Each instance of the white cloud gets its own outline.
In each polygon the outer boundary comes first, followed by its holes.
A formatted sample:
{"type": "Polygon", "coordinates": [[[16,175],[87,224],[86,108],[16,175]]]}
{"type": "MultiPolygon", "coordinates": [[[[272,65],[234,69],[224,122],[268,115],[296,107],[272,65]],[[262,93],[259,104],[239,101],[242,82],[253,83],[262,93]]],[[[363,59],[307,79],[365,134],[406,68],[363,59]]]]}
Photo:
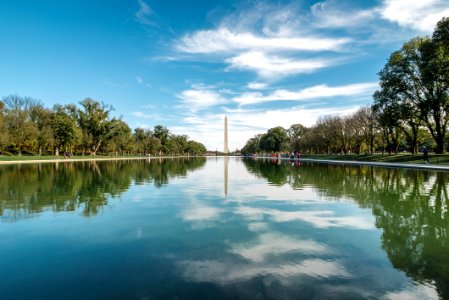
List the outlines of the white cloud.
{"type": "MultiPolygon", "coordinates": [[[[214,114],[202,114],[201,116],[193,115],[187,116],[182,119],[182,126],[176,126],[171,128],[171,131],[177,134],[186,134],[194,140],[202,142],[208,150],[219,150],[223,149],[223,137],[224,119],[224,115],[214,114]]],[[[230,143],[230,149],[234,150],[235,144],[230,143]]]]}
{"type": "Polygon", "coordinates": [[[106,85],[117,88],[125,88],[129,87],[129,84],[125,83],[120,83],[113,81],[109,79],[105,79],[104,78],[103,83],[106,85]]]}
{"type": "Polygon", "coordinates": [[[152,129],[153,126],[149,124],[137,122],[136,124],[136,128],[151,129],[152,129]]]}
{"type": "Polygon", "coordinates": [[[181,94],[177,95],[178,98],[181,99],[182,104],[181,107],[186,108],[192,112],[196,112],[207,108],[227,103],[227,101],[220,93],[210,89],[204,89],[198,87],[182,91],[181,94]]]}
{"type": "Polygon", "coordinates": [[[178,51],[189,53],[215,54],[220,53],[235,53],[235,51],[251,51],[255,50],[264,51],[337,51],[341,50],[342,46],[350,42],[350,39],[346,38],[305,37],[286,37],[258,36],[249,32],[234,32],[227,28],[219,28],[215,30],[201,30],[189,35],[187,35],[180,39],[175,46],[178,51]]]}
{"type": "Polygon", "coordinates": [[[145,81],[142,77],[138,76],[134,78],[136,79],[136,80],[139,85],[142,85],[150,88],[152,87],[150,83],[145,82],[145,81]]]}
{"type": "Polygon", "coordinates": [[[265,95],[259,92],[246,92],[239,96],[233,98],[234,101],[242,105],[252,104],[273,101],[278,101],[282,100],[287,101],[294,101],[307,100],[321,98],[327,98],[341,96],[350,96],[371,95],[378,86],[378,84],[373,82],[366,83],[361,83],[344,85],[342,86],[330,87],[324,84],[310,87],[296,91],[291,91],[283,89],[276,90],[268,95],[265,95]]]}
{"type": "Polygon", "coordinates": [[[141,106],[141,108],[147,109],[151,109],[153,110],[158,108],[158,105],[157,104],[149,103],[151,104],[146,104],[141,106]]]}
{"type": "Polygon", "coordinates": [[[224,70],[241,70],[254,72],[264,79],[277,80],[283,77],[300,74],[315,72],[327,67],[349,62],[360,56],[366,55],[364,48],[367,44],[403,41],[412,36],[411,29],[428,33],[432,31],[437,21],[449,14],[449,2],[445,0],[424,0],[420,1],[400,0],[382,0],[380,4],[368,8],[364,5],[358,7],[349,1],[326,0],[316,3],[306,10],[300,5],[293,3],[281,5],[273,5],[262,2],[253,3],[223,17],[216,27],[191,32],[174,41],[175,59],[186,59],[185,55],[204,61],[212,57],[215,61],[220,60],[228,66],[224,70]],[[397,27],[380,20],[385,20],[399,25],[405,29],[398,34],[397,27]],[[351,59],[341,57],[342,52],[352,52],[351,59]]]}
{"type": "Polygon", "coordinates": [[[265,89],[268,85],[267,83],[261,82],[251,82],[247,84],[247,87],[248,89],[257,90],[265,89]]]}
{"type": "Polygon", "coordinates": [[[235,130],[244,129],[257,129],[258,134],[263,129],[268,129],[273,127],[280,126],[287,128],[291,125],[300,122],[307,126],[314,124],[317,117],[323,113],[326,114],[337,111],[337,109],[326,109],[308,110],[297,107],[293,107],[286,109],[276,109],[272,110],[266,109],[259,111],[249,111],[248,113],[244,112],[232,115],[227,118],[229,123],[235,125],[235,130]]]}
{"type": "Polygon", "coordinates": [[[148,4],[142,0],[138,0],[139,8],[139,9],[135,15],[138,22],[142,24],[149,25],[154,25],[154,24],[149,18],[149,17],[152,13],[152,11],[148,4]]]}
{"type": "Polygon", "coordinates": [[[164,117],[163,119],[159,113],[146,113],[139,111],[135,111],[137,112],[132,112],[132,115],[135,117],[143,119],[160,120],[165,119],[164,117]]]}
{"type": "Polygon", "coordinates": [[[220,28],[231,28],[236,32],[260,32],[267,36],[287,37],[294,36],[299,31],[301,31],[301,21],[302,17],[301,13],[304,13],[304,11],[297,1],[284,1],[282,5],[278,5],[264,1],[249,1],[245,4],[238,5],[236,10],[222,19],[220,23],[220,28]]]}
{"type": "Polygon", "coordinates": [[[308,73],[336,64],[336,61],[332,61],[327,59],[304,59],[302,60],[294,58],[282,57],[272,55],[268,55],[259,51],[253,51],[249,52],[246,52],[230,58],[225,61],[230,65],[230,68],[248,70],[256,72],[260,76],[265,78],[274,79],[280,77],[297,74],[308,73]]]}
{"type": "Polygon", "coordinates": [[[381,5],[366,9],[358,9],[339,1],[333,0],[327,0],[315,4],[311,7],[312,19],[310,21],[315,28],[355,28],[363,30],[367,28],[367,24],[374,25],[368,27],[375,36],[377,31],[384,32],[383,26],[371,22],[377,21],[381,18],[391,22],[396,23],[402,27],[428,33],[432,32],[437,22],[443,17],[449,15],[449,2],[445,0],[422,0],[418,1],[402,0],[382,0],[381,5]]]}
{"type": "Polygon", "coordinates": [[[400,0],[384,0],[382,5],[379,9],[381,17],[391,22],[394,22],[403,27],[407,27],[424,32],[428,32],[429,33],[433,31],[436,24],[442,17],[449,16],[449,2],[446,0],[422,0],[418,1],[400,0]]]}
{"type": "Polygon", "coordinates": [[[369,9],[356,9],[351,6],[346,5],[340,1],[332,0],[319,2],[311,6],[311,12],[313,19],[311,23],[314,27],[321,28],[341,28],[360,27],[361,24],[365,24],[371,21],[377,17],[377,11],[375,8],[369,9]]]}
{"type": "Polygon", "coordinates": [[[207,30],[199,30],[187,34],[175,41],[174,48],[178,53],[191,54],[205,61],[205,55],[221,60],[229,66],[225,70],[247,70],[255,72],[260,76],[274,80],[284,76],[312,72],[341,62],[334,59],[313,58],[313,53],[329,56],[346,50],[353,39],[346,37],[337,37],[310,31],[306,26],[302,26],[298,21],[300,12],[296,6],[291,4],[280,7],[263,3],[254,3],[252,7],[223,18],[222,22],[215,28],[207,30]],[[308,58],[300,58],[301,55],[308,55],[308,58]]]}

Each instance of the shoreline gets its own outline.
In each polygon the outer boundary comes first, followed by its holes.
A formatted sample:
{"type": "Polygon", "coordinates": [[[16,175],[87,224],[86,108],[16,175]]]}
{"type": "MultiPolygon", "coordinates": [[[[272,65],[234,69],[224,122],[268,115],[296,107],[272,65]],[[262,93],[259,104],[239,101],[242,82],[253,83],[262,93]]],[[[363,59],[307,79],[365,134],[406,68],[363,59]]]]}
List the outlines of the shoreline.
{"type": "MultiPolygon", "coordinates": [[[[449,165],[422,164],[405,163],[385,162],[376,162],[362,161],[340,160],[319,159],[303,158],[295,158],[293,159],[280,157],[282,158],[274,158],[277,159],[289,161],[310,162],[325,164],[340,164],[358,166],[370,166],[375,167],[394,168],[415,169],[419,170],[442,171],[449,171],[449,165]]],[[[274,159],[271,157],[255,157],[258,159],[274,159]]]]}
{"type": "Polygon", "coordinates": [[[62,157],[58,159],[57,158],[45,159],[40,159],[18,160],[10,160],[0,161],[0,165],[13,164],[23,164],[44,163],[49,163],[70,162],[74,162],[97,161],[105,161],[128,160],[134,160],[155,159],[178,158],[183,158],[204,157],[202,156],[150,156],[152,157],[145,156],[140,157],[99,157],[77,158],[64,158],[62,157]]]}
{"type": "MultiPolygon", "coordinates": [[[[318,159],[308,158],[298,158],[292,159],[283,157],[279,158],[265,157],[259,156],[255,159],[264,159],[268,160],[277,159],[288,161],[311,162],[323,164],[334,164],[360,166],[368,166],[377,167],[394,168],[415,169],[420,170],[443,171],[449,171],[449,165],[422,164],[406,163],[384,162],[363,161],[345,160],[318,159]]],[[[15,160],[0,161],[0,165],[19,164],[48,163],[71,162],[100,161],[136,160],[153,159],[164,159],[183,158],[206,157],[204,158],[213,157],[225,157],[223,156],[149,156],[144,156],[142,157],[97,157],[73,158],[45,159],[15,160]]]]}

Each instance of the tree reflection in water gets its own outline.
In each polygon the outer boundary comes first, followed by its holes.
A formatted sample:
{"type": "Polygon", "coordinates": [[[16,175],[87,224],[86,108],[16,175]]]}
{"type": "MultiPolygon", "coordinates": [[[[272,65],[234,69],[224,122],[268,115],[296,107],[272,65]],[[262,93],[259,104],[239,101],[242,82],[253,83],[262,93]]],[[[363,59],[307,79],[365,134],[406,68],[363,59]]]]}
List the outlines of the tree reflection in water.
{"type": "Polygon", "coordinates": [[[80,208],[83,215],[88,217],[98,214],[103,207],[107,205],[109,199],[119,196],[130,188],[133,182],[138,185],[152,183],[158,188],[162,187],[175,177],[186,176],[188,172],[203,166],[207,162],[205,158],[178,158],[170,159],[132,160],[106,161],[65,162],[57,163],[5,165],[0,167],[0,215],[3,221],[16,221],[20,219],[27,218],[46,210],[59,211],[74,211],[80,208]]]}
{"type": "Polygon", "coordinates": [[[274,161],[252,160],[244,160],[247,169],[256,176],[266,178],[270,184],[281,185],[288,184],[297,190],[307,186],[312,186],[322,193],[324,197],[334,200],[349,198],[357,202],[360,207],[370,208],[376,219],[376,226],[382,230],[382,245],[394,267],[403,271],[410,277],[421,283],[431,283],[435,285],[441,298],[449,300],[449,214],[448,210],[449,200],[448,194],[449,174],[442,172],[430,172],[404,169],[378,168],[363,166],[328,165],[307,163],[302,167],[295,167],[274,161]]]}

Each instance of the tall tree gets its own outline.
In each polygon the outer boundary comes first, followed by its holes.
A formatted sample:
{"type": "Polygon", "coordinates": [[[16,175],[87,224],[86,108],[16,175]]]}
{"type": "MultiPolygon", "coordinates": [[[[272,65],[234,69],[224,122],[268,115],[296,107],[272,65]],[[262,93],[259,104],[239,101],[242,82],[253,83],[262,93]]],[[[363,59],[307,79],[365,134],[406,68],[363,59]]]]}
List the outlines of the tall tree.
{"type": "Polygon", "coordinates": [[[166,153],[168,151],[168,147],[167,143],[169,138],[170,133],[168,129],[164,126],[160,125],[157,125],[154,127],[153,136],[159,140],[161,144],[159,148],[159,155],[162,155],[162,153],[166,153]]]}
{"type": "Polygon", "coordinates": [[[260,146],[261,150],[268,151],[279,151],[284,150],[285,146],[285,142],[287,141],[287,135],[286,131],[283,127],[279,126],[269,129],[265,135],[263,135],[260,141],[260,146]]]}
{"type": "Polygon", "coordinates": [[[393,53],[384,67],[379,73],[381,90],[376,92],[375,97],[376,102],[384,101],[386,106],[395,105],[400,107],[407,106],[411,109],[410,115],[415,116],[425,124],[435,140],[437,154],[445,151],[444,145],[449,119],[449,18],[443,18],[437,25],[432,37],[417,37],[405,43],[400,50],[393,53]]]}
{"type": "Polygon", "coordinates": [[[30,119],[35,125],[37,129],[37,141],[38,155],[41,156],[44,148],[50,147],[54,145],[54,137],[53,130],[51,122],[53,116],[53,112],[49,109],[45,108],[43,105],[39,104],[34,106],[30,108],[30,119]]]}
{"type": "Polygon", "coordinates": [[[79,109],[79,122],[85,136],[85,139],[89,147],[90,154],[95,156],[101,145],[113,137],[116,133],[115,128],[116,120],[110,120],[110,114],[113,110],[112,106],[101,103],[89,98],[87,98],[80,102],[83,109],[79,109]]]}
{"type": "Polygon", "coordinates": [[[175,155],[180,155],[185,153],[187,149],[188,141],[188,136],[186,135],[176,135],[172,134],[171,136],[170,134],[167,144],[167,148],[169,152],[175,155]]]}
{"type": "Polygon", "coordinates": [[[134,137],[135,150],[142,155],[149,151],[150,147],[149,148],[151,137],[152,139],[152,133],[150,130],[146,130],[142,128],[137,128],[134,130],[133,139],[134,137]]]}
{"type": "Polygon", "coordinates": [[[154,154],[160,151],[162,146],[159,138],[155,137],[152,130],[140,128],[136,128],[133,135],[134,139],[135,147],[136,151],[141,155],[146,154],[150,154],[148,153],[154,154]]]}
{"type": "Polygon", "coordinates": [[[368,150],[371,154],[374,152],[376,135],[377,135],[377,120],[375,112],[373,111],[371,107],[362,107],[354,113],[352,118],[354,122],[354,126],[360,129],[361,138],[368,148],[368,150]]]}
{"type": "Polygon", "coordinates": [[[254,154],[260,151],[261,150],[260,146],[260,142],[263,136],[263,134],[258,134],[251,138],[246,142],[244,147],[241,150],[242,153],[246,155],[253,154],[254,154]]]}
{"type": "Polygon", "coordinates": [[[341,116],[333,115],[328,115],[319,118],[316,123],[314,131],[316,135],[317,145],[320,145],[321,151],[328,153],[344,151],[343,149],[345,140],[344,137],[344,123],[341,116]]]}
{"type": "Polygon", "coordinates": [[[54,113],[53,113],[51,121],[53,130],[53,137],[55,141],[55,155],[58,156],[60,150],[68,151],[67,147],[74,144],[77,134],[77,115],[76,110],[73,105],[68,105],[64,106],[60,105],[55,105],[53,109],[54,113]]]}
{"type": "Polygon", "coordinates": [[[397,153],[402,137],[403,130],[401,130],[400,121],[400,110],[393,106],[385,106],[383,107],[374,105],[373,108],[377,114],[378,122],[381,128],[384,142],[384,146],[390,155],[392,151],[393,152],[397,153]]]}
{"type": "Polygon", "coordinates": [[[164,145],[165,146],[169,137],[169,130],[164,126],[160,125],[156,125],[154,128],[153,135],[161,141],[162,145],[164,145]]]}
{"type": "Polygon", "coordinates": [[[115,156],[119,152],[123,155],[125,151],[127,151],[131,149],[132,139],[131,129],[129,127],[124,121],[120,120],[116,120],[115,128],[114,129],[116,133],[108,143],[108,147],[111,152],[115,152],[115,156]]]}
{"type": "Polygon", "coordinates": [[[294,124],[290,126],[290,128],[286,131],[289,140],[290,148],[293,151],[300,150],[302,145],[301,146],[301,141],[307,130],[307,129],[304,125],[300,124],[294,124]]]}
{"type": "Polygon", "coordinates": [[[193,155],[201,155],[205,153],[207,149],[206,148],[203,144],[198,142],[189,140],[187,143],[186,152],[193,155]]]}
{"type": "Polygon", "coordinates": [[[5,120],[5,117],[4,104],[1,100],[0,103],[0,153],[3,153],[3,149],[6,144],[7,144],[8,140],[8,135],[7,128],[5,120]]]}
{"type": "Polygon", "coordinates": [[[37,126],[31,121],[30,112],[32,108],[41,104],[37,100],[27,97],[21,97],[17,95],[11,95],[3,98],[3,102],[5,107],[5,122],[11,143],[15,145],[19,155],[21,155],[24,148],[33,146],[37,141],[37,126]]]}

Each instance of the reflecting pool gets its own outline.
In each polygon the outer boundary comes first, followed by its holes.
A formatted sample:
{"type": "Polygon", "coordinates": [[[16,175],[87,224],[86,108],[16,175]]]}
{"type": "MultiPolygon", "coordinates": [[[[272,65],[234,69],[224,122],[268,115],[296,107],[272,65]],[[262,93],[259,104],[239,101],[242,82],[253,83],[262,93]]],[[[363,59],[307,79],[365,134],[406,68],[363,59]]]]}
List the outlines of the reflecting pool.
{"type": "Polygon", "coordinates": [[[449,252],[448,173],[355,166],[333,165],[233,158],[197,158],[193,159],[153,159],[149,160],[69,162],[0,166],[0,299],[435,299],[449,299],[449,252]]]}

